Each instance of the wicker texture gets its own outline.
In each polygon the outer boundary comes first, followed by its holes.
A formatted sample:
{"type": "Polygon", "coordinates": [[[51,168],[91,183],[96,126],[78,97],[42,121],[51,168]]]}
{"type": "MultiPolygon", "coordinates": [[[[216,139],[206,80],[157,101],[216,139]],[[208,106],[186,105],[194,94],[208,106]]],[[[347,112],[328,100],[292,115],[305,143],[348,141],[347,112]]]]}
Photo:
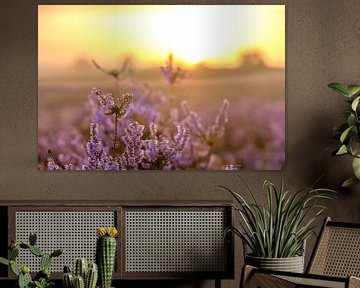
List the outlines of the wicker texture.
{"type": "Polygon", "coordinates": [[[297,285],[296,287],[308,286],[317,287],[338,288],[345,288],[345,282],[343,282],[328,280],[312,278],[293,277],[291,276],[280,276],[278,275],[273,277],[278,278],[280,278],[284,280],[286,280],[297,285]]]}
{"type": "Polygon", "coordinates": [[[285,279],[282,279],[277,277],[273,277],[273,276],[269,274],[265,274],[261,275],[259,274],[255,274],[252,278],[250,282],[246,287],[253,288],[259,288],[257,287],[266,288],[273,288],[277,287],[288,288],[293,288],[297,287],[295,283],[290,282],[285,279]]]}
{"type": "Polygon", "coordinates": [[[223,232],[226,226],[226,216],[224,211],[208,211],[204,210],[200,211],[182,210],[143,210],[139,211],[127,211],[125,216],[126,222],[126,237],[125,241],[126,259],[126,272],[219,272],[227,270],[226,251],[223,236],[223,232]]]}
{"type": "MultiPolygon", "coordinates": [[[[96,239],[97,239],[96,232],[97,227],[115,226],[115,212],[111,211],[16,211],[16,239],[18,242],[23,241],[27,242],[30,232],[36,231],[38,236],[38,245],[42,250],[50,253],[59,248],[64,248],[65,253],[56,259],[51,265],[51,272],[62,272],[64,264],[71,266],[74,260],[80,257],[84,257],[92,261],[95,261],[96,239]]],[[[28,265],[31,271],[36,271],[40,270],[40,262],[38,258],[26,251],[21,250],[17,262],[28,265]]]]}
{"type": "Polygon", "coordinates": [[[245,266],[244,273],[243,288],[248,287],[264,288],[271,287],[317,287],[340,288],[350,287],[351,288],[360,287],[360,279],[356,278],[360,276],[360,226],[355,224],[332,222],[327,218],[324,223],[323,228],[314,252],[308,271],[309,274],[299,274],[283,273],[272,271],[256,271],[256,268],[245,266]]]}
{"type": "Polygon", "coordinates": [[[342,276],[346,277],[351,275],[353,276],[360,277],[360,229],[344,227],[338,227],[326,226],[323,232],[322,237],[315,255],[313,263],[309,269],[309,273],[321,275],[342,276]]]}

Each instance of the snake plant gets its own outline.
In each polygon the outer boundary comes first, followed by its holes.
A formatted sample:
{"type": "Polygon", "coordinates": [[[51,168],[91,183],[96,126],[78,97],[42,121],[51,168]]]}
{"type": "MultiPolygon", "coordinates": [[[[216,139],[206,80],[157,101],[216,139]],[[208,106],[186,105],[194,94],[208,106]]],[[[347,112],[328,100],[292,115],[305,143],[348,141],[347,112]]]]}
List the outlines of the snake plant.
{"type": "Polygon", "coordinates": [[[261,205],[257,200],[249,187],[242,178],[240,178],[251,201],[246,201],[245,198],[238,193],[227,187],[220,185],[221,189],[228,191],[234,198],[236,203],[233,206],[240,216],[239,227],[228,227],[225,231],[225,235],[231,232],[240,237],[244,244],[248,246],[252,253],[252,256],[270,258],[285,258],[297,256],[302,254],[304,242],[314,231],[318,217],[324,214],[326,207],[318,204],[318,200],[327,199],[331,199],[334,191],[327,189],[323,189],[305,188],[294,193],[285,190],[282,182],[279,189],[272,183],[266,179],[263,186],[266,191],[267,197],[267,201],[266,205],[261,205]]]}

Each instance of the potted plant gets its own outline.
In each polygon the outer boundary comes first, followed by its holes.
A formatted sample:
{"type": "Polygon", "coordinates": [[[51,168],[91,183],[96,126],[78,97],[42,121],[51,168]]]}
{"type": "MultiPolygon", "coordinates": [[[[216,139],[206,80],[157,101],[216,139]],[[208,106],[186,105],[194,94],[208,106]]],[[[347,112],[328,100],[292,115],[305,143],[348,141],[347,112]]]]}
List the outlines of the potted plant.
{"type": "Polygon", "coordinates": [[[266,206],[260,204],[256,199],[254,194],[246,183],[241,179],[251,200],[250,202],[245,200],[240,194],[225,186],[219,186],[231,194],[237,203],[232,206],[240,216],[239,227],[227,227],[225,234],[231,232],[240,237],[245,248],[244,253],[245,263],[253,266],[272,270],[296,272],[302,273],[304,268],[304,252],[305,242],[314,231],[315,225],[315,220],[324,213],[326,207],[318,204],[318,200],[323,199],[331,199],[331,195],[334,191],[326,189],[305,188],[295,193],[290,193],[290,191],[285,191],[283,183],[279,189],[270,181],[266,180],[263,185],[267,195],[267,201],[266,206]],[[248,249],[251,253],[246,253],[248,249]]]}
{"type": "Polygon", "coordinates": [[[5,265],[10,266],[11,271],[18,277],[18,281],[17,288],[49,288],[54,286],[54,282],[50,280],[51,273],[50,270],[50,266],[54,257],[58,257],[64,253],[64,249],[58,249],[50,253],[45,253],[36,245],[37,241],[37,235],[34,233],[30,233],[29,239],[29,243],[22,242],[16,243],[17,242],[12,242],[8,252],[8,258],[0,257],[0,263],[5,265]],[[40,266],[41,270],[36,274],[34,280],[29,272],[31,272],[29,267],[25,265],[20,265],[16,262],[20,252],[20,249],[27,250],[35,256],[40,258],[40,266]]]}
{"type": "Polygon", "coordinates": [[[340,144],[334,152],[334,155],[349,155],[353,158],[352,163],[353,172],[355,177],[352,177],[346,180],[341,186],[346,187],[356,184],[360,183],[360,109],[359,105],[360,97],[360,85],[346,85],[339,83],[332,83],[327,86],[346,98],[351,107],[349,111],[347,111],[347,118],[345,122],[338,125],[333,129],[337,132],[336,138],[340,139],[339,140],[340,144]]]}

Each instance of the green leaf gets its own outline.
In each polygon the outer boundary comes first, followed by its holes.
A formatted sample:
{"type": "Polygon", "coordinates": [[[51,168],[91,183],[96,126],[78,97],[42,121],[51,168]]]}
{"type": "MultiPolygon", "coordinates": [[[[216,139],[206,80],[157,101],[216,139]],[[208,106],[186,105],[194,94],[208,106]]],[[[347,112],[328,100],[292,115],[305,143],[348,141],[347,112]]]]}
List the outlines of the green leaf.
{"type": "Polygon", "coordinates": [[[347,188],[353,185],[358,184],[360,183],[360,180],[354,177],[350,178],[343,182],[342,187],[347,188]]]}
{"type": "Polygon", "coordinates": [[[351,154],[355,157],[359,157],[360,155],[360,139],[358,135],[352,135],[350,138],[348,145],[349,146],[349,150],[351,150],[351,154]]]}
{"type": "Polygon", "coordinates": [[[347,149],[346,145],[342,145],[338,150],[336,154],[337,155],[343,155],[348,153],[348,149],[347,149]]]}
{"type": "Polygon", "coordinates": [[[349,127],[351,126],[355,126],[356,122],[356,116],[352,113],[348,116],[347,121],[347,123],[349,127]]]}
{"type": "Polygon", "coordinates": [[[31,246],[35,246],[37,241],[37,234],[35,232],[31,232],[29,236],[29,243],[31,246]]]}
{"type": "Polygon", "coordinates": [[[356,111],[358,105],[360,100],[360,96],[356,97],[358,98],[355,98],[351,105],[352,110],[355,111],[356,111]]]}
{"type": "Polygon", "coordinates": [[[332,89],[341,95],[346,97],[350,98],[351,96],[347,88],[347,86],[340,83],[330,83],[332,84],[328,84],[328,87],[332,89]]]}
{"type": "Polygon", "coordinates": [[[360,180],[360,158],[355,157],[353,160],[352,165],[353,170],[355,175],[357,178],[358,179],[360,180]]]}
{"type": "Polygon", "coordinates": [[[5,265],[9,265],[9,260],[5,258],[1,257],[0,258],[0,263],[5,265]]]}
{"type": "Polygon", "coordinates": [[[17,266],[15,261],[10,261],[10,267],[13,273],[18,276],[19,275],[21,271],[19,267],[17,266]]]}
{"type": "Polygon", "coordinates": [[[44,255],[44,251],[43,253],[37,246],[31,246],[30,245],[29,250],[33,255],[40,257],[44,255]]]}
{"type": "Polygon", "coordinates": [[[349,91],[350,96],[353,96],[360,92],[360,85],[348,85],[347,87],[348,93],[349,91]]]}
{"type": "Polygon", "coordinates": [[[349,127],[341,134],[340,139],[341,143],[345,143],[343,142],[347,139],[346,138],[353,127],[352,125],[351,127],[349,127]]]}
{"type": "Polygon", "coordinates": [[[20,246],[15,246],[15,247],[9,250],[8,253],[9,260],[16,260],[17,256],[18,258],[19,253],[19,249],[18,247],[20,246]]]}

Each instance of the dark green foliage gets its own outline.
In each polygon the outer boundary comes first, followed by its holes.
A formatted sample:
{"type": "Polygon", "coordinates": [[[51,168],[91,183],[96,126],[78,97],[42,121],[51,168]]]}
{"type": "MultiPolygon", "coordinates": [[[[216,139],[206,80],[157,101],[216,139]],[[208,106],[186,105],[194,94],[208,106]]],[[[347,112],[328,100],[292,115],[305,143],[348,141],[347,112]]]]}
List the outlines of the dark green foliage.
{"type": "Polygon", "coordinates": [[[50,279],[50,277],[51,273],[50,273],[49,269],[45,268],[41,270],[35,275],[35,280],[39,280],[43,278],[46,279],[50,279]]]}
{"type": "Polygon", "coordinates": [[[29,247],[29,245],[25,243],[23,243],[23,242],[19,244],[19,247],[23,249],[28,249],[29,247]]]}
{"type": "Polygon", "coordinates": [[[51,257],[57,257],[61,255],[62,253],[63,255],[64,250],[62,249],[59,249],[55,250],[55,251],[51,253],[51,257]]]}
{"type": "Polygon", "coordinates": [[[9,260],[16,260],[17,256],[18,258],[19,252],[19,247],[17,244],[16,246],[8,251],[8,256],[9,260]]]}
{"type": "Polygon", "coordinates": [[[360,183],[360,109],[359,105],[360,99],[360,85],[346,85],[339,83],[332,83],[327,86],[348,99],[345,101],[348,102],[350,106],[347,112],[347,118],[345,122],[337,125],[334,129],[340,142],[336,150],[334,151],[334,155],[339,156],[348,154],[352,156],[353,158],[352,166],[355,177],[350,178],[343,182],[342,186],[345,187],[360,183]]]}
{"type": "Polygon", "coordinates": [[[64,273],[71,273],[71,268],[70,267],[66,265],[65,267],[64,265],[63,272],[64,273]]]}
{"type": "Polygon", "coordinates": [[[37,234],[33,232],[31,234],[30,232],[29,239],[29,243],[31,246],[35,246],[37,241],[37,234]]]}

